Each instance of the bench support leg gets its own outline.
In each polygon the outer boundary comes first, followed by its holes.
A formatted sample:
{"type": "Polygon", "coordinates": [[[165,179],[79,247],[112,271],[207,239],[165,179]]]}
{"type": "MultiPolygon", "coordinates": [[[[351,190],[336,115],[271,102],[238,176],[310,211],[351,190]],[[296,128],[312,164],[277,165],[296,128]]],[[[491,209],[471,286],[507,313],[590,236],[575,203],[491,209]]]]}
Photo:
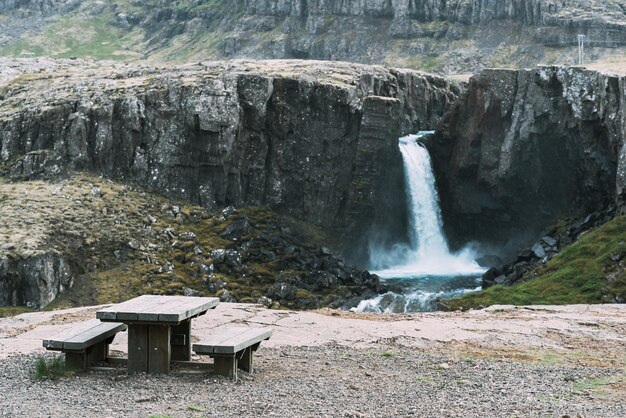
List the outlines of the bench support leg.
{"type": "Polygon", "coordinates": [[[229,377],[237,381],[237,363],[238,361],[235,356],[214,356],[214,372],[220,375],[229,377]]]}
{"type": "Polygon", "coordinates": [[[87,349],[87,365],[89,365],[98,362],[104,362],[108,356],[108,348],[109,344],[108,341],[102,341],[87,349]]]}
{"type": "Polygon", "coordinates": [[[65,365],[67,369],[74,370],[84,370],[87,366],[87,354],[83,352],[65,352],[65,365]]]}
{"type": "Polygon", "coordinates": [[[249,373],[253,373],[253,351],[252,347],[247,347],[247,348],[243,350],[243,353],[241,358],[238,362],[238,367],[243,370],[249,373]]]}

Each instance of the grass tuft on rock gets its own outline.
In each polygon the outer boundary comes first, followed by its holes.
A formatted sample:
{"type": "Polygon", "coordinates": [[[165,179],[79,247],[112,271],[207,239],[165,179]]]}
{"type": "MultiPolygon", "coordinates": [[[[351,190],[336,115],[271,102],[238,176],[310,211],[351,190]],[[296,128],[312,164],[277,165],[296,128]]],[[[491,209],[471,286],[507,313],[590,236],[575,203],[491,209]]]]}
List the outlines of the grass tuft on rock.
{"type": "Polygon", "coordinates": [[[448,301],[445,305],[450,309],[468,309],[500,304],[517,305],[538,305],[585,304],[619,302],[626,300],[626,275],[624,271],[626,264],[626,216],[620,216],[583,235],[578,241],[567,247],[544,266],[535,271],[536,277],[514,286],[494,286],[484,291],[448,301]]]}

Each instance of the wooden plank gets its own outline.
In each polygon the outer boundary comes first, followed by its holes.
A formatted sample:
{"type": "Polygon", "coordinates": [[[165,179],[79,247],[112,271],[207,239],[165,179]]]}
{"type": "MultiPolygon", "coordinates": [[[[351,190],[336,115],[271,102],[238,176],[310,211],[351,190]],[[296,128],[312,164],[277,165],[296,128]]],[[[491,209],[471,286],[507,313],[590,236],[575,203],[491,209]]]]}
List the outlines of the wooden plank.
{"type": "Polygon", "coordinates": [[[62,350],[64,341],[54,340],[48,339],[44,339],[43,342],[43,347],[44,347],[49,350],[54,350],[58,351],[62,350]]]}
{"type": "Polygon", "coordinates": [[[148,372],[148,326],[143,324],[130,324],[128,330],[128,373],[148,372]]]}
{"type": "Polygon", "coordinates": [[[160,297],[157,295],[143,295],[118,304],[113,305],[107,308],[105,308],[96,312],[96,318],[102,321],[114,321],[124,318],[131,320],[136,320],[136,316],[132,315],[147,308],[152,304],[160,297]]]}
{"type": "Polygon", "coordinates": [[[114,324],[105,324],[95,319],[93,320],[86,321],[75,328],[68,330],[63,333],[52,338],[46,339],[43,340],[43,346],[50,350],[62,350],[64,349],[79,350],[83,349],[90,344],[80,345],[81,341],[90,342],[99,331],[108,333],[107,337],[115,334],[115,333],[126,329],[126,326],[118,323],[114,324]],[[111,329],[118,329],[113,332],[107,332],[111,329]],[[65,346],[66,342],[70,342],[68,346],[65,346]]]}
{"type": "Polygon", "coordinates": [[[219,302],[219,298],[172,296],[144,295],[101,310],[96,313],[96,317],[103,321],[114,321],[129,322],[133,321],[148,322],[163,322],[178,323],[190,317],[198,315],[204,311],[215,307],[219,302]]]}
{"type": "Polygon", "coordinates": [[[199,299],[196,306],[189,309],[187,313],[187,317],[189,318],[197,316],[205,312],[210,309],[214,309],[219,303],[219,298],[211,297],[212,298],[204,297],[199,299]]]}
{"type": "Polygon", "coordinates": [[[272,329],[268,328],[231,327],[220,330],[217,334],[211,336],[207,339],[193,345],[193,350],[198,354],[234,354],[246,348],[262,341],[270,338],[272,334],[272,329]]]}
{"type": "Polygon", "coordinates": [[[79,333],[64,341],[63,346],[63,350],[82,350],[108,338],[128,328],[125,324],[115,323],[100,323],[100,324],[92,328],[79,333]]]}
{"type": "Polygon", "coordinates": [[[151,321],[158,320],[158,316],[155,316],[148,318],[145,313],[153,312],[160,305],[162,296],[154,295],[145,295],[125,302],[118,308],[117,317],[119,321],[151,321]],[[140,319],[140,315],[144,315],[145,319],[140,319]]]}
{"type": "Polygon", "coordinates": [[[170,346],[170,334],[171,330],[170,326],[164,325],[148,325],[148,343],[149,347],[148,358],[148,373],[170,373],[170,368],[171,355],[170,346]]]}
{"type": "Polygon", "coordinates": [[[181,321],[179,318],[181,317],[180,313],[185,311],[184,307],[186,302],[177,296],[163,296],[148,310],[146,310],[138,314],[138,320],[142,321],[157,322],[168,322],[177,323],[181,321]],[[162,317],[164,313],[171,313],[176,312],[175,318],[164,318],[162,317]]]}
{"type": "Polygon", "coordinates": [[[270,338],[272,334],[272,330],[267,328],[253,328],[239,335],[227,342],[233,346],[227,346],[223,347],[219,346],[215,348],[214,353],[236,353],[256,343],[270,338]]]}
{"type": "Polygon", "coordinates": [[[215,346],[223,345],[232,337],[240,334],[244,332],[250,328],[248,327],[238,327],[230,327],[218,329],[214,331],[210,336],[200,342],[193,345],[193,351],[199,354],[213,354],[215,346]]]}
{"type": "Polygon", "coordinates": [[[50,350],[62,350],[65,340],[70,339],[78,333],[88,330],[99,325],[100,321],[93,319],[84,322],[77,326],[62,333],[58,334],[54,338],[44,339],[43,342],[43,346],[50,350]]]}
{"type": "Polygon", "coordinates": [[[191,297],[179,297],[178,302],[168,306],[167,305],[162,308],[159,314],[159,321],[176,323],[180,322],[216,306],[219,302],[219,298],[191,297]]]}

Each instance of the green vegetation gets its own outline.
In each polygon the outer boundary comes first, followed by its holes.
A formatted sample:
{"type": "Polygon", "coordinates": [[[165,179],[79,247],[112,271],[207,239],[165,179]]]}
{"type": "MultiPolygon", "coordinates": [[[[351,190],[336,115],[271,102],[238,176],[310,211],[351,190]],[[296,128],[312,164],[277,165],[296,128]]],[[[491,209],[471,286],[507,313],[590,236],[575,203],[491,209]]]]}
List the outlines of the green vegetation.
{"type": "Polygon", "coordinates": [[[0,307],[0,318],[10,317],[18,315],[23,313],[32,312],[33,310],[29,308],[20,306],[16,306],[14,307],[8,306],[10,307],[0,307]]]}
{"type": "Polygon", "coordinates": [[[36,380],[41,380],[45,379],[54,380],[70,375],[73,371],[66,367],[63,356],[56,356],[52,358],[46,358],[40,355],[35,361],[33,373],[33,378],[36,380]]]}
{"type": "Polygon", "coordinates": [[[591,379],[586,379],[575,384],[574,388],[576,392],[583,393],[592,393],[594,397],[602,399],[616,398],[621,400],[623,395],[623,391],[626,386],[626,371],[620,374],[608,377],[603,377],[591,379]]]}
{"type": "Polygon", "coordinates": [[[535,271],[536,277],[515,286],[494,286],[484,291],[448,301],[446,305],[451,309],[464,309],[501,304],[526,305],[565,304],[583,304],[609,302],[615,300],[615,297],[626,298],[626,275],[616,261],[626,256],[626,216],[620,216],[586,234],[577,242],[567,247],[544,266],[535,271]]]}
{"type": "Polygon", "coordinates": [[[127,32],[111,24],[115,21],[108,14],[103,16],[86,19],[79,17],[74,17],[49,25],[42,35],[26,38],[9,45],[0,48],[0,56],[11,56],[18,57],[32,54],[34,56],[49,56],[59,58],[82,57],[97,59],[120,60],[132,58],[139,55],[130,49],[132,45],[136,45],[135,33],[127,32]]]}

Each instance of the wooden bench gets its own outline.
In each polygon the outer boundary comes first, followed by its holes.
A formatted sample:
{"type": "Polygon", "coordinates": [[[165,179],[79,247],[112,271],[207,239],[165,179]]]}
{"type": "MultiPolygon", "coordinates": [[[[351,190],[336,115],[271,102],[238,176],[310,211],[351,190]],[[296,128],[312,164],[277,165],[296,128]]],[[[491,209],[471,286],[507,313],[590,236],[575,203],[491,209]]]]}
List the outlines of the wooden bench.
{"type": "Polygon", "coordinates": [[[48,350],[61,351],[65,354],[67,368],[84,369],[96,362],[107,361],[109,346],[118,332],[126,330],[127,325],[119,323],[103,323],[97,320],[91,320],[82,325],[79,331],[74,330],[54,339],[47,339],[43,340],[43,346],[48,350]]]}
{"type": "Polygon", "coordinates": [[[272,334],[272,329],[268,328],[230,327],[219,330],[217,333],[202,341],[193,345],[193,350],[196,354],[203,355],[208,355],[214,359],[214,369],[215,373],[232,378],[237,381],[237,370],[241,369],[250,373],[253,373],[253,352],[257,350],[261,342],[270,338],[272,334]]]}

